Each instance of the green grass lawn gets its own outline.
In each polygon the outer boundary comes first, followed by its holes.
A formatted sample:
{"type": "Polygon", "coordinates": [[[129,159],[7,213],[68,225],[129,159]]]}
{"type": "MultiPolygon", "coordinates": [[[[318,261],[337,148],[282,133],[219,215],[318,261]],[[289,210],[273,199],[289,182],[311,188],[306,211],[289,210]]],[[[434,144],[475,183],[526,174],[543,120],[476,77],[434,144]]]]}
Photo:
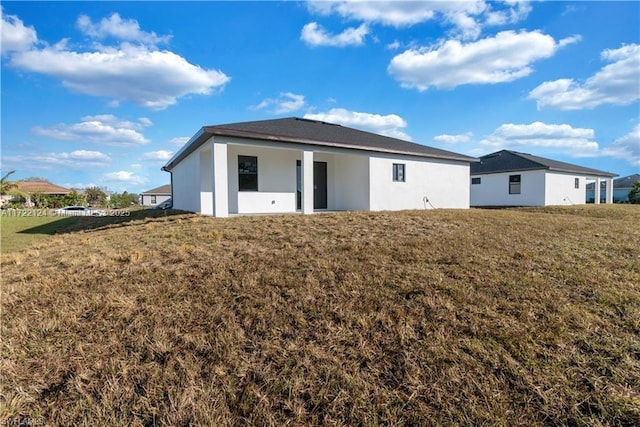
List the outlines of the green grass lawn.
{"type": "Polygon", "coordinates": [[[43,241],[56,234],[95,230],[122,223],[175,214],[179,211],[170,211],[144,209],[122,210],[111,210],[109,216],[101,217],[80,217],[72,216],[64,217],[52,215],[46,211],[41,209],[25,210],[18,210],[19,215],[12,215],[5,211],[0,216],[0,253],[8,253],[18,251],[43,241]]]}
{"type": "Polygon", "coordinates": [[[44,216],[40,217],[34,216],[0,216],[0,253],[8,253],[23,249],[50,236],[60,229],[66,226],[70,222],[77,223],[77,218],[64,218],[52,216],[44,216]],[[34,232],[29,231],[36,228],[34,232]]]}

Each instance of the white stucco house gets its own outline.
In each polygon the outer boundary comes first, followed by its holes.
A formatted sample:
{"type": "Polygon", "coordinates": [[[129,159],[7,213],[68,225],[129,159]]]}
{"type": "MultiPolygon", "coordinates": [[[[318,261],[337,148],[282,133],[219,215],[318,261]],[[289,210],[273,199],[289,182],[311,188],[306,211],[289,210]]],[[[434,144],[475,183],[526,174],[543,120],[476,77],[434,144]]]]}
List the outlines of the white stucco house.
{"type": "Polygon", "coordinates": [[[171,184],[167,184],[144,192],[140,194],[140,204],[144,206],[155,206],[168,200],[171,198],[171,184]]]}
{"type": "MultiPolygon", "coordinates": [[[[508,150],[503,150],[480,157],[480,161],[471,164],[471,179],[470,202],[471,206],[536,206],[586,204],[586,190],[587,182],[594,181],[600,190],[600,182],[604,180],[607,191],[606,203],[612,203],[612,181],[616,174],[580,166],[532,155],[508,150]]],[[[596,203],[600,203],[599,193],[596,198],[596,203]]]]}
{"type": "Polygon", "coordinates": [[[317,211],[422,209],[427,208],[469,208],[469,178],[470,164],[475,158],[410,142],[321,121],[297,118],[282,118],[202,127],[162,169],[171,173],[173,208],[219,217],[238,214],[277,213],[312,213],[317,211]]]}
{"type": "MultiPolygon", "coordinates": [[[[625,203],[629,201],[629,193],[635,183],[640,181],[640,174],[633,174],[628,176],[615,179],[613,182],[613,203],[625,203]]],[[[595,202],[595,182],[587,183],[587,202],[595,202]]],[[[603,200],[606,196],[606,188],[602,185],[606,183],[601,182],[600,193],[600,200],[603,200]]]]}

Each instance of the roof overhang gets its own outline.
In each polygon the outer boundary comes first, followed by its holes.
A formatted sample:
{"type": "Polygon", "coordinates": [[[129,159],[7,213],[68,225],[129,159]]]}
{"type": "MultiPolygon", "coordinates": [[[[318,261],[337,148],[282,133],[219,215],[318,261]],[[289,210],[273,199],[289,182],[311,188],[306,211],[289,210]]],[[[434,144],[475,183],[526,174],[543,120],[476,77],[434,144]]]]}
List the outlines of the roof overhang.
{"type": "Polygon", "coordinates": [[[568,169],[558,168],[553,168],[541,166],[542,167],[522,168],[518,168],[498,170],[491,171],[477,172],[471,172],[471,175],[485,175],[505,173],[523,172],[534,171],[545,171],[554,172],[577,175],[584,176],[588,178],[612,178],[619,175],[602,171],[581,171],[568,169]]]}
{"type": "Polygon", "coordinates": [[[203,127],[186,143],[184,147],[173,156],[162,169],[164,171],[170,171],[181,161],[211,138],[217,136],[246,139],[255,141],[276,142],[306,145],[316,147],[325,147],[338,148],[357,151],[374,152],[388,154],[404,155],[425,158],[463,162],[468,163],[477,162],[480,160],[473,157],[462,155],[449,155],[427,154],[413,151],[399,150],[394,150],[381,148],[360,146],[356,147],[348,144],[307,138],[295,138],[286,136],[247,131],[243,131],[218,127],[203,127]]]}

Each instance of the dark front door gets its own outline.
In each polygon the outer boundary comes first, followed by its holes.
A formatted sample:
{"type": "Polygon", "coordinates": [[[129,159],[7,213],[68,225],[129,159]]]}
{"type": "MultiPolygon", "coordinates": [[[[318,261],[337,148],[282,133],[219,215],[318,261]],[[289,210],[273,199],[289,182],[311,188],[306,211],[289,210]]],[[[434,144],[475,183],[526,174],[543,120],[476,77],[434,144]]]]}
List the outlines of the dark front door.
{"type": "Polygon", "coordinates": [[[302,207],[302,190],[301,167],[301,161],[297,159],[296,164],[296,209],[301,211],[302,207]]]}
{"type": "Polygon", "coordinates": [[[327,162],[314,162],[314,209],[327,209],[327,162]]]}
{"type": "MultiPolygon", "coordinates": [[[[327,209],[327,162],[314,162],[314,209],[327,209]]],[[[302,207],[302,194],[301,161],[297,159],[296,164],[296,207],[299,211],[302,207]]]]}

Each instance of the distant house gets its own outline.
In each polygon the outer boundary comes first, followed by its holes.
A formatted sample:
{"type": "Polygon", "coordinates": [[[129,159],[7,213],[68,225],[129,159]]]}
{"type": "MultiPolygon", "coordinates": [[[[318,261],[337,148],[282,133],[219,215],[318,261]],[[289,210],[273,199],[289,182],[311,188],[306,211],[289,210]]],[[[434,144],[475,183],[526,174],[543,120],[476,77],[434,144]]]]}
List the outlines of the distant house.
{"type": "Polygon", "coordinates": [[[398,139],[325,122],[292,117],[280,119],[236,123],[202,127],[162,169],[172,174],[173,208],[220,217],[236,214],[277,213],[310,213],[331,210],[389,210],[437,208],[469,208],[469,165],[475,158],[398,139]]]}
{"type": "MultiPolygon", "coordinates": [[[[16,186],[13,191],[24,195],[25,199],[25,206],[33,206],[33,203],[30,198],[35,194],[52,195],[63,196],[69,194],[73,190],[44,181],[15,181],[16,186]]],[[[3,202],[13,199],[16,196],[9,195],[8,198],[5,194],[3,202]]]]}
{"type": "Polygon", "coordinates": [[[140,198],[140,204],[144,206],[154,206],[163,202],[171,198],[171,185],[167,184],[141,193],[140,198]]]}
{"type": "MultiPolygon", "coordinates": [[[[605,203],[612,203],[611,191],[614,174],[532,155],[508,150],[503,150],[480,157],[480,162],[471,164],[471,189],[470,194],[471,206],[536,206],[582,204],[586,203],[586,189],[587,181],[594,180],[599,190],[601,181],[609,189],[605,203]]],[[[598,195],[596,203],[600,203],[600,195],[598,195]]]]}
{"type": "MultiPolygon", "coordinates": [[[[613,203],[621,203],[628,202],[629,198],[628,199],[629,192],[635,183],[640,181],[640,174],[634,174],[629,176],[616,179],[613,182],[613,203]]],[[[595,183],[591,183],[587,184],[587,191],[586,195],[587,201],[593,201],[595,198],[595,183]]],[[[606,190],[601,181],[600,196],[601,200],[603,200],[606,190]]]]}

